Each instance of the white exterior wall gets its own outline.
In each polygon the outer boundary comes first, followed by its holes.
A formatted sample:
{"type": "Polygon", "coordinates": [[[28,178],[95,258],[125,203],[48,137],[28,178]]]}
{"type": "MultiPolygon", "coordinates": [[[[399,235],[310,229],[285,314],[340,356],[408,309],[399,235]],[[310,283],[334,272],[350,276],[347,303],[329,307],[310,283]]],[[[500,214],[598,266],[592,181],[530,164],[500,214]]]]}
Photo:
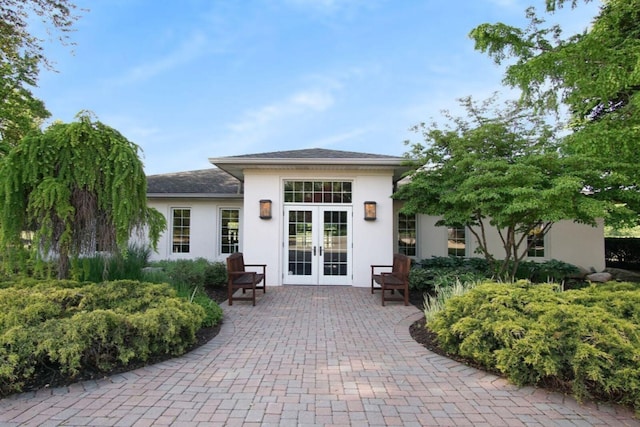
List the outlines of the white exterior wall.
{"type": "Polygon", "coordinates": [[[354,184],[353,210],[354,214],[353,223],[353,275],[353,286],[371,286],[371,265],[389,265],[393,262],[394,234],[394,229],[397,223],[393,208],[394,204],[391,198],[393,191],[392,177],[390,173],[382,175],[359,175],[354,184]],[[375,201],[377,205],[377,219],[373,221],[364,221],[364,201],[375,201]]]}
{"type": "Polygon", "coordinates": [[[281,284],[281,258],[283,233],[282,224],[283,213],[281,208],[282,200],[280,180],[279,176],[272,173],[251,172],[244,170],[244,206],[242,220],[244,224],[243,251],[245,264],[266,264],[266,285],[281,284]],[[259,214],[259,202],[262,198],[272,200],[272,219],[260,219],[259,214]]]}
{"type": "Polygon", "coordinates": [[[242,216],[242,201],[235,199],[226,200],[180,199],[148,199],[148,205],[156,209],[164,215],[167,221],[167,230],[161,235],[156,252],[152,252],[150,261],[204,258],[213,261],[224,261],[229,254],[220,254],[220,210],[225,208],[234,209],[240,209],[240,250],[242,250],[242,243],[244,234],[242,216]],[[190,236],[190,251],[186,253],[172,253],[172,208],[187,208],[191,210],[190,236]]]}
{"type": "MultiPolygon", "coordinates": [[[[168,228],[159,240],[157,252],[151,254],[151,260],[205,258],[212,261],[224,261],[228,254],[220,254],[220,210],[226,208],[240,210],[240,235],[239,250],[245,253],[245,263],[267,263],[267,285],[279,285],[283,284],[284,264],[284,240],[287,234],[284,213],[283,193],[285,180],[343,180],[353,182],[352,193],[353,199],[351,276],[348,283],[354,286],[370,286],[371,264],[391,264],[393,252],[397,250],[397,220],[400,203],[391,199],[393,187],[391,172],[307,170],[266,170],[245,170],[244,199],[220,199],[154,198],[148,200],[148,204],[161,212],[167,220],[168,228]],[[172,208],[187,208],[191,209],[190,253],[172,253],[172,241],[171,212],[172,208]],[[259,203],[260,199],[270,199],[272,203],[272,219],[264,220],[259,218],[259,203]],[[377,205],[377,219],[373,221],[364,221],[364,201],[375,201],[377,205]]],[[[545,240],[545,257],[534,260],[546,260],[555,259],[567,262],[588,270],[602,271],[605,267],[604,252],[604,229],[602,220],[594,227],[563,221],[553,225],[545,240]]],[[[434,256],[447,256],[447,228],[434,226],[438,217],[417,215],[417,258],[422,259],[434,256]]],[[[488,236],[490,250],[499,258],[504,252],[497,232],[493,230],[488,236]]],[[[467,231],[467,256],[481,256],[473,252],[477,245],[474,235],[467,231]]]]}
{"type": "Polygon", "coordinates": [[[246,263],[267,263],[267,285],[281,285],[283,281],[285,254],[283,244],[286,235],[283,205],[284,180],[339,180],[352,181],[353,216],[352,223],[353,240],[352,261],[352,278],[349,283],[355,286],[370,286],[371,264],[391,264],[393,254],[393,230],[394,226],[393,203],[390,197],[393,189],[391,172],[385,173],[369,173],[365,172],[357,174],[340,171],[304,170],[244,170],[244,207],[243,211],[244,233],[244,257],[246,263]],[[264,220],[259,218],[259,203],[260,199],[270,199],[272,203],[272,219],[264,220]],[[364,221],[364,201],[377,201],[377,219],[373,221],[364,221]]]}
{"type": "MultiPolygon", "coordinates": [[[[604,230],[603,221],[599,221],[596,227],[575,223],[571,221],[561,221],[554,224],[545,238],[545,256],[540,258],[530,258],[531,260],[544,261],[554,259],[566,262],[588,270],[602,271],[605,267],[604,240],[604,230]]],[[[439,218],[434,216],[418,215],[417,233],[418,239],[418,259],[430,258],[434,256],[447,256],[447,227],[436,227],[435,223],[439,218]]],[[[487,237],[489,250],[499,259],[504,256],[504,250],[497,231],[492,227],[488,227],[487,237]]],[[[483,256],[474,252],[478,245],[474,236],[467,230],[467,256],[483,256]]]]}
{"type": "Polygon", "coordinates": [[[571,221],[563,221],[553,225],[548,235],[547,241],[545,243],[550,248],[550,255],[549,259],[555,258],[578,266],[588,270],[603,271],[605,267],[604,232],[604,221],[599,220],[596,227],[575,223],[571,221]]]}

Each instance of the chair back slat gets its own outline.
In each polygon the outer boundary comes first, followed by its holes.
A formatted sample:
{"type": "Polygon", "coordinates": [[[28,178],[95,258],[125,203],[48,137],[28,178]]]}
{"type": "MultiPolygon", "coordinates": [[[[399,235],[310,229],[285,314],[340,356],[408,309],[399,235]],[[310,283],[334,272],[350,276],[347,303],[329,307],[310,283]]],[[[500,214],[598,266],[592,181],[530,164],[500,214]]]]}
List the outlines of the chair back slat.
{"type": "Polygon", "coordinates": [[[399,279],[405,280],[409,276],[411,262],[411,258],[401,254],[394,254],[393,261],[392,271],[399,279]]]}
{"type": "Polygon", "coordinates": [[[245,272],[245,266],[243,258],[243,254],[239,252],[232,254],[226,259],[227,265],[227,270],[230,272],[245,272]]]}

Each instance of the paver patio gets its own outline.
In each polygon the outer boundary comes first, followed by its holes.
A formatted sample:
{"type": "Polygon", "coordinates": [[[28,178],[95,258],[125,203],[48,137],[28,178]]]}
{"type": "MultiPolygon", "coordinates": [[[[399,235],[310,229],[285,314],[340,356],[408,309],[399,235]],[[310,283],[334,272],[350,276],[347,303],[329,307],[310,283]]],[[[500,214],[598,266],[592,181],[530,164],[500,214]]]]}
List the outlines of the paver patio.
{"type": "Polygon", "coordinates": [[[531,387],[518,388],[498,377],[458,363],[428,351],[410,337],[408,327],[422,315],[416,307],[393,303],[382,308],[379,294],[371,295],[369,288],[284,286],[270,287],[264,295],[260,292],[255,308],[248,302],[239,302],[230,307],[224,302],[225,320],[220,334],[207,344],[182,357],[101,380],[84,382],[68,387],[21,394],[0,400],[0,426],[140,426],[161,425],[184,426],[331,426],[530,426],[640,426],[630,410],[616,406],[592,403],[580,404],[570,397],[531,387]]]}

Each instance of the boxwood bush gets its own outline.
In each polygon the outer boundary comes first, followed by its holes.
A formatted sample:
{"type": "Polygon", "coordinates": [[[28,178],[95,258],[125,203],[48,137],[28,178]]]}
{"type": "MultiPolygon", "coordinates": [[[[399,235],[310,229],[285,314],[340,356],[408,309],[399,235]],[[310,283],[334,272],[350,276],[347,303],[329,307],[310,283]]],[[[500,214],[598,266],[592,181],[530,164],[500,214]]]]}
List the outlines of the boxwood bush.
{"type": "Polygon", "coordinates": [[[0,396],[18,392],[42,370],[54,370],[71,379],[82,371],[107,372],[117,366],[125,366],[134,362],[144,362],[158,355],[178,355],[184,353],[196,341],[196,331],[201,328],[208,315],[203,307],[178,296],[176,291],[168,285],[125,281],[98,283],[82,283],[71,281],[42,281],[25,280],[19,283],[3,283],[0,289],[0,396]]]}
{"type": "Polygon", "coordinates": [[[640,287],[636,284],[617,284],[593,285],[587,288],[562,292],[557,285],[548,284],[534,285],[529,282],[506,284],[489,282],[478,285],[461,296],[451,298],[429,323],[428,327],[437,334],[439,343],[445,351],[472,359],[490,370],[497,370],[518,385],[568,385],[577,399],[592,398],[616,402],[640,409],[640,287]]]}

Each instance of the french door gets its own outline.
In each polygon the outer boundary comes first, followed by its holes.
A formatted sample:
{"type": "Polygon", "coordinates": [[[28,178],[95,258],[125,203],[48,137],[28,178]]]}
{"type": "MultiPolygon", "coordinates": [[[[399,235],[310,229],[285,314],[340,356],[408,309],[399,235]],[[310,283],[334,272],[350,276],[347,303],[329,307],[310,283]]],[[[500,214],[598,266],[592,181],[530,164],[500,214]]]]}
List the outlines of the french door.
{"type": "Polygon", "coordinates": [[[285,231],[287,235],[285,239],[284,274],[283,283],[287,284],[330,285],[344,285],[351,284],[352,267],[351,263],[352,253],[352,235],[351,231],[352,219],[352,208],[341,206],[319,206],[299,205],[299,206],[285,206],[285,231]]]}

